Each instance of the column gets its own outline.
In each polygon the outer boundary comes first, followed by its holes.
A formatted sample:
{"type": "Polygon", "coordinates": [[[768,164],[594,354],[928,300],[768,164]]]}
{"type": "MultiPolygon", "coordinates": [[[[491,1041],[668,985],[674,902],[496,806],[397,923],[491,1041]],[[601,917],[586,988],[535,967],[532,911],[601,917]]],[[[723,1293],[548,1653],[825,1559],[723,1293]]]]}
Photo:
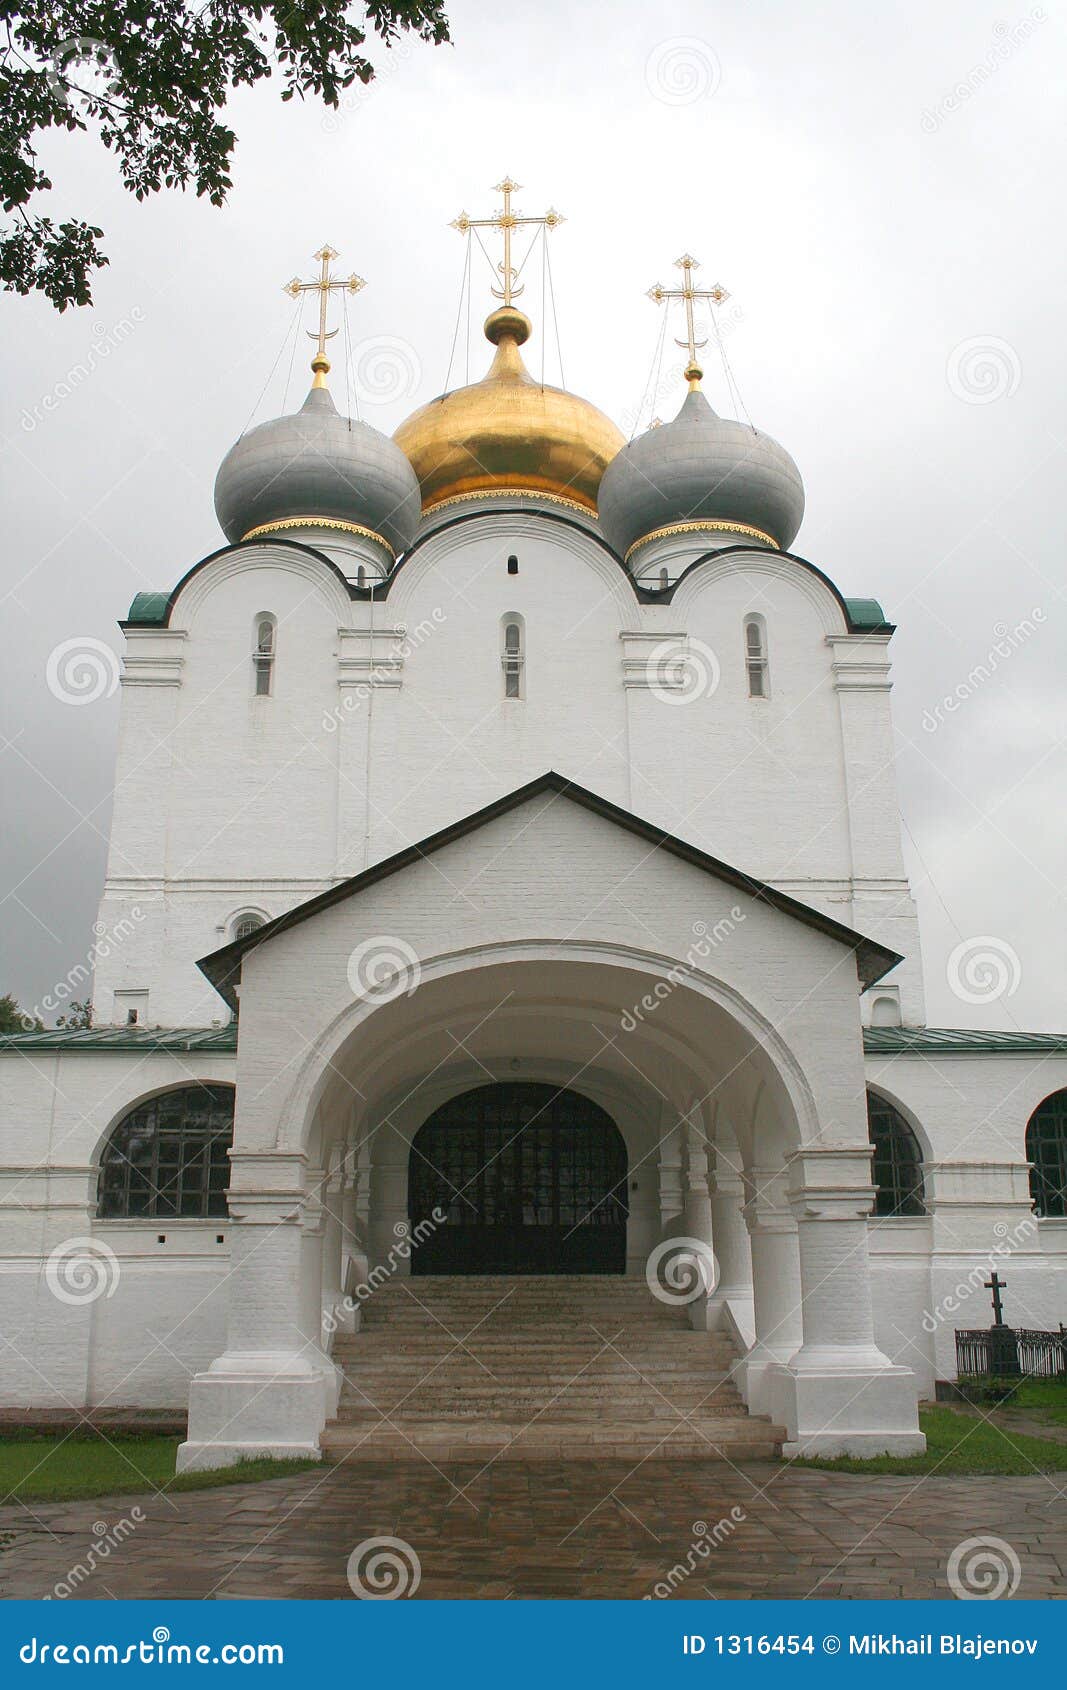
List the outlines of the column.
{"type": "MultiPolygon", "coordinates": [[[[229,1332],[226,1351],[191,1381],[188,1439],[178,1450],[178,1471],[216,1467],[259,1456],[319,1458],[319,1437],[327,1417],[329,1390],[314,1323],[308,1339],[310,1252],[305,1234],[304,1153],[231,1150],[230,1227],[231,1256],[229,1332]]],[[[317,1204],[312,1225],[318,1226],[317,1204]]]]}
{"type": "Polygon", "coordinates": [[[735,1312],[735,1317],[751,1322],[753,1318],[753,1273],[749,1239],[744,1212],[744,1185],[739,1173],[735,1172],[720,1151],[716,1150],[711,1189],[712,1234],[718,1266],[718,1282],[708,1311],[714,1327],[724,1323],[726,1304],[741,1305],[735,1312]]]}
{"type": "Polygon", "coordinates": [[[748,1175],[749,1198],[743,1211],[750,1243],[754,1341],[739,1369],[746,1402],[753,1413],[768,1413],[769,1377],[772,1369],[789,1360],[802,1343],[801,1282],[796,1223],[787,1201],[783,1171],[754,1167],[748,1175]]]}
{"type": "Polygon", "coordinates": [[[787,1428],[786,1454],[857,1455],[922,1453],[926,1442],[918,1428],[916,1379],[910,1369],[892,1364],[877,1347],[874,1337],[866,1222],[875,1196],[870,1181],[870,1144],[861,1147],[800,1149],[788,1160],[789,1198],[798,1231],[804,1342],[788,1362],[770,1370],[769,1409],[787,1428]]]}

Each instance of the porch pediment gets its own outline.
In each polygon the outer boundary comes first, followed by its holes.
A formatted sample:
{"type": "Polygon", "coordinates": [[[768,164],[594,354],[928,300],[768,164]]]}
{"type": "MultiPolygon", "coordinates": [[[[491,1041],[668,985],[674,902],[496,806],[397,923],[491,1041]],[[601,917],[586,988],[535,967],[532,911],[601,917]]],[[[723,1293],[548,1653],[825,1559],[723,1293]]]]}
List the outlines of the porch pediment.
{"type": "Polygon", "coordinates": [[[772,967],[775,950],[794,949],[807,936],[853,956],[856,983],[865,990],[902,960],[897,952],[552,771],[297,906],[251,934],[199,959],[198,967],[233,1007],[250,953],[266,961],[277,948],[288,950],[299,928],[320,936],[322,919],[343,913],[344,941],[350,948],[362,929],[370,937],[412,926],[408,941],[421,953],[420,934],[434,951],[493,941],[557,938],[632,945],[684,959],[687,933],[716,934],[732,912],[735,926],[757,914],[755,945],[765,951],[765,966],[772,967]]]}

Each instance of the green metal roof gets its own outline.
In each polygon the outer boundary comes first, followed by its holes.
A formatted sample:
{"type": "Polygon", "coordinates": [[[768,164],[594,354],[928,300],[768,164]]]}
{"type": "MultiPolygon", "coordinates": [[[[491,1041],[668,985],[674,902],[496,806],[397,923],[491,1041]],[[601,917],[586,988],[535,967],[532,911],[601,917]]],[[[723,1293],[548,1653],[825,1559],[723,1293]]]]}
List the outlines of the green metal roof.
{"type": "Polygon", "coordinates": [[[850,620],[855,628],[868,630],[888,629],[892,626],[887,620],[880,604],[877,600],[869,598],[849,598],[845,597],[844,601],[850,620]]]}
{"type": "Polygon", "coordinates": [[[0,1051],[47,1050],[63,1050],[89,1052],[194,1052],[224,1055],[235,1054],[237,1046],[237,1025],[232,1022],[225,1027],[164,1029],[121,1026],[71,1030],[49,1029],[0,1037],[0,1051]]]}
{"type": "Polygon", "coordinates": [[[146,592],[138,592],[134,597],[126,621],[132,623],[160,625],[164,623],[170,595],[168,592],[146,592]]]}
{"type": "Polygon", "coordinates": [[[1067,1054],[1067,1034],[1041,1034],[1018,1031],[992,1031],[901,1026],[897,1027],[866,1027],[863,1033],[864,1052],[869,1055],[924,1054],[999,1054],[1024,1053],[1067,1054]]]}

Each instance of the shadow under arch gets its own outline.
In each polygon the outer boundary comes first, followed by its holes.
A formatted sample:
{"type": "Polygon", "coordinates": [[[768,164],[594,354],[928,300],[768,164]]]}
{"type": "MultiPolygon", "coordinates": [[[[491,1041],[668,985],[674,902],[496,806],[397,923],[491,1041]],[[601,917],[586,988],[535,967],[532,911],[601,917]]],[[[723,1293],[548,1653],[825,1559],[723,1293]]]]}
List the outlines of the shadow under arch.
{"type": "Polygon", "coordinates": [[[624,1008],[657,981],[670,982],[672,991],[640,1029],[649,1041],[662,1041],[669,1033],[682,1045],[689,1039],[695,1073],[708,1073],[709,1028],[700,1025],[702,1012],[710,1012],[737,1052],[730,1074],[747,1062],[759,1070],[795,1147],[816,1140],[820,1129],[812,1087],[800,1064],[777,1028],[730,984],[696,968],[688,969],[684,984],[676,984],[678,959],[620,944],[552,941],[499,942],[445,953],[424,961],[415,992],[383,1003],[366,998],[356,999],[332,1019],[306,1054],[279,1114],[274,1149],[301,1152],[308,1144],[317,1109],[332,1079],[344,1078],[344,1055],[364,1032],[368,1035],[367,1067],[375,1066],[374,1044],[382,1051],[390,1037],[401,1036],[415,1025],[412,1012],[432,1019],[431,989],[447,984],[451,992],[460,980],[489,990],[495,970],[506,997],[515,1000],[516,988],[502,979],[507,970],[533,972],[548,977],[576,969],[620,971],[620,988],[611,996],[615,1009],[624,1008]],[[681,1025],[682,1020],[696,1020],[696,1032],[681,1025]]]}

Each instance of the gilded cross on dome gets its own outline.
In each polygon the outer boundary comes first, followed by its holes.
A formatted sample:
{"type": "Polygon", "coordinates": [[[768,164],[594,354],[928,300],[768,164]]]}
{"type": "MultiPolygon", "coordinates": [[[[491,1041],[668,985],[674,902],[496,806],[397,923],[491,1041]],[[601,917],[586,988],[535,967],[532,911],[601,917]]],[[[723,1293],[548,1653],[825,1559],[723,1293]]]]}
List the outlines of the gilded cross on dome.
{"type": "Polygon", "coordinates": [[[492,288],[493,295],[502,301],[504,307],[510,307],[513,301],[524,289],[517,285],[517,272],[512,263],[512,231],[524,227],[543,226],[547,231],[556,228],[565,220],[552,206],[543,216],[524,216],[512,207],[512,196],[522,186],[507,176],[492,190],[503,195],[503,207],[490,217],[478,219],[469,217],[465,211],[449,225],[465,235],[472,229],[486,228],[501,231],[503,236],[503,261],[496,266],[502,278],[503,288],[492,288]]]}
{"type": "Polygon", "coordinates": [[[319,323],[317,331],[306,331],[309,337],[317,341],[317,349],[310,368],[315,372],[313,387],[326,387],[325,377],[331,366],[325,355],[325,342],[336,335],[338,330],[327,330],[327,313],[330,294],[334,289],[355,294],[366,285],[364,280],[353,272],[348,279],[332,277],[330,270],[331,262],[338,257],[338,252],[327,244],[313,255],[320,264],[320,276],[315,280],[303,282],[298,278],[293,279],[282,289],[297,300],[302,293],[318,291],[319,295],[319,323]]]}
{"type": "Polygon", "coordinates": [[[693,286],[693,271],[700,268],[699,261],[686,252],[676,261],[675,266],[683,271],[683,284],[680,288],[668,289],[657,283],[648,292],[648,297],[657,303],[679,299],[683,300],[685,305],[687,333],[686,340],[676,340],[676,344],[688,350],[688,362],[685,374],[691,386],[698,386],[703,373],[696,359],[697,350],[707,344],[706,340],[696,340],[693,303],[697,299],[704,299],[716,304],[724,303],[730,296],[726,290],[718,283],[707,289],[699,289],[693,286]]]}

